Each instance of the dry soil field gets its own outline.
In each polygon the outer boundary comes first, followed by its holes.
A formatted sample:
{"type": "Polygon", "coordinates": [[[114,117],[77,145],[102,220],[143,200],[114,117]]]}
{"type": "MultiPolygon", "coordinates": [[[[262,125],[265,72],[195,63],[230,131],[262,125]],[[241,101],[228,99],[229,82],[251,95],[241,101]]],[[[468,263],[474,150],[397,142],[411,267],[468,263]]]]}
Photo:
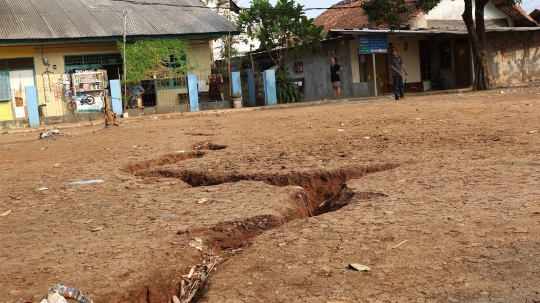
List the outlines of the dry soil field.
{"type": "Polygon", "coordinates": [[[191,287],[204,281],[191,302],[540,302],[540,131],[540,93],[534,89],[520,89],[516,91],[419,96],[397,102],[390,99],[371,103],[345,102],[338,104],[251,111],[225,111],[130,122],[111,129],[95,126],[64,129],[65,135],[39,141],[37,132],[11,132],[0,134],[0,277],[0,302],[40,302],[55,283],[77,288],[96,303],[121,302],[170,303],[172,295],[189,297],[191,287]],[[356,271],[348,266],[353,262],[371,267],[369,272],[356,271]],[[72,182],[100,179],[103,183],[68,185],[72,182]]]}

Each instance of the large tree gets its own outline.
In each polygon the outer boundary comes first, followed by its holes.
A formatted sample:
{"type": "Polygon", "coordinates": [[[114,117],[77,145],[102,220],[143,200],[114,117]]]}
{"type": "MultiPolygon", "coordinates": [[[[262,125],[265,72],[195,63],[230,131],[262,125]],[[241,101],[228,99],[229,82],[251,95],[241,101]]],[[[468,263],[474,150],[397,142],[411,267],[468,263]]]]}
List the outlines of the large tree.
{"type": "MultiPolygon", "coordinates": [[[[473,52],[474,66],[475,75],[473,89],[476,90],[486,90],[490,88],[488,63],[488,59],[486,51],[486,31],[484,17],[484,9],[490,0],[463,0],[465,3],[465,9],[462,16],[467,29],[473,52]]],[[[428,12],[436,6],[441,0],[369,0],[360,5],[369,21],[378,25],[385,25],[392,29],[399,29],[403,23],[403,16],[413,8],[419,9],[428,12]]],[[[515,2],[511,0],[506,0],[508,5],[513,5],[515,2]]]]}
{"type": "Polygon", "coordinates": [[[306,17],[303,5],[296,4],[294,0],[278,0],[274,7],[268,0],[252,0],[250,8],[244,11],[239,15],[238,22],[239,29],[245,31],[249,37],[257,39],[261,43],[260,48],[267,51],[276,64],[282,64],[286,59],[289,49],[300,50],[301,48],[310,49],[321,45],[323,26],[317,26],[313,24],[313,20],[306,17]]]}
{"type": "Polygon", "coordinates": [[[297,52],[301,49],[308,49],[312,50],[316,47],[320,46],[323,38],[322,34],[323,26],[317,26],[313,24],[313,20],[306,17],[303,5],[296,4],[294,0],[278,0],[274,7],[268,0],[252,0],[250,9],[245,10],[239,15],[238,22],[239,29],[245,31],[250,38],[254,38],[260,42],[260,49],[266,51],[270,57],[278,67],[276,74],[276,83],[278,99],[280,103],[296,102],[302,98],[302,94],[297,90],[290,75],[287,71],[286,64],[287,55],[290,49],[297,52]]]}

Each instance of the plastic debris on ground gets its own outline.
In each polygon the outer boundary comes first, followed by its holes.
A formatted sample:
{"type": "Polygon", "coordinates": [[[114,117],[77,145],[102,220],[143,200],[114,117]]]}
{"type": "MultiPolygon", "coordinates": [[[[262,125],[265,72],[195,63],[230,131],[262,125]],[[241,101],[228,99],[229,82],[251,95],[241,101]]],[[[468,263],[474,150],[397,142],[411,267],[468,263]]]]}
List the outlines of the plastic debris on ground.
{"type": "Polygon", "coordinates": [[[190,241],[190,246],[195,248],[200,251],[204,250],[203,249],[203,243],[201,239],[199,238],[194,238],[194,240],[190,241]]]}
{"type": "Polygon", "coordinates": [[[163,216],[159,217],[163,219],[169,219],[174,218],[178,215],[174,214],[171,214],[173,215],[163,216]]]}
{"type": "Polygon", "coordinates": [[[102,183],[105,181],[98,179],[94,180],[80,181],[79,181],[68,183],[68,185],[81,185],[97,183],[102,183]]]}
{"type": "Polygon", "coordinates": [[[40,139],[44,139],[52,135],[62,135],[64,134],[60,131],[56,129],[53,129],[48,132],[44,132],[40,133],[40,139]]]}
{"type": "Polygon", "coordinates": [[[358,271],[363,271],[368,272],[372,269],[370,267],[363,265],[355,263],[351,263],[353,264],[349,264],[349,268],[350,267],[358,271]]]}
{"type": "Polygon", "coordinates": [[[102,230],[104,226],[101,226],[97,227],[93,229],[92,228],[92,232],[97,232],[102,230]]]}
{"type": "Polygon", "coordinates": [[[51,289],[47,297],[40,302],[43,303],[67,303],[66,298],[74,299],[82,303],[94,303],[91,299],[84,297],[81,291],[76,289],[67,287],[67,286],[56,284],[51,289]]]}

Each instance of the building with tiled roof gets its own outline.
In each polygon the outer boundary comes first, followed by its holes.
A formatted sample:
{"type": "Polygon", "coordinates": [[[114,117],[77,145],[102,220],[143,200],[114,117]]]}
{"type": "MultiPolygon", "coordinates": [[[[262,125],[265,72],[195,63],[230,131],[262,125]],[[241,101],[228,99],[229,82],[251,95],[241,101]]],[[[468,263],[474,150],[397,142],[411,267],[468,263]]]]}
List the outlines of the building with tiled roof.
{"type": "MultiPolygon", "coordinates": [[[[413,92],[434,89],[466,88],[472,86],[474,79],[474,69],[472,51],[467,32],[462,16],[464,9],[464,1],[442,0],[432,11],[426,12],[411,7],[403,17],[401,26],[393,31],[384,25],[378,26],[369,23],[360,6],[361,0],[344,0],[334,5],[316,18],[313,23],[323,27],[327,38],[320,49],[315,52],[305,52],[291,55],[288,66],[294,78],[301,79],[306,99],[332,98],[333,94],[329,79],[329,63],[331,57],[336,57],[344,69],[341,75],[342,96],[358,97],[391,93],[393,88],[389,59],[388,48],[396,47],[409,73],[405,80],[406,91],[413,92]]],[[[540,28],[535,20],[516,5],[509,5],[503,0],[491,0],[486,6],[484,12],[488,41],[486,45],[490,62],[490,80],[493,86],[520,84],[540,81],[540,28]]]]}

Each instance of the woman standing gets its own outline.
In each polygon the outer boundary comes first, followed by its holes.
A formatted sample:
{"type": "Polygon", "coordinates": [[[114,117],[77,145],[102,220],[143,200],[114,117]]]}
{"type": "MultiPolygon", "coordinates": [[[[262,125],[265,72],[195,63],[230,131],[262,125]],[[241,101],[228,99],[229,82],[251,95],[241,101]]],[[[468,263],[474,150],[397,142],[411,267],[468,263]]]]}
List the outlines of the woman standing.
{"type": "Polygon", "coordinates": [[[344,69],[336,62],[338,61],[336,57],[332,57],[331,59],[330,74],[331,78],[331,82],[334,93],[334,98],[332,99],[340,99],[340,72],[344,69]]]}
{"type": "Polygon", "coordinates": [[[220,80],[217,79],[216,74],[213,74],[209,76],[206,82],[207,85],[209,85],[209,93],[210,101],[222,101],[221,94],[221,86],[224,82],[224,81],[221,74],[218,75],[219,79],[220,80]]]}

